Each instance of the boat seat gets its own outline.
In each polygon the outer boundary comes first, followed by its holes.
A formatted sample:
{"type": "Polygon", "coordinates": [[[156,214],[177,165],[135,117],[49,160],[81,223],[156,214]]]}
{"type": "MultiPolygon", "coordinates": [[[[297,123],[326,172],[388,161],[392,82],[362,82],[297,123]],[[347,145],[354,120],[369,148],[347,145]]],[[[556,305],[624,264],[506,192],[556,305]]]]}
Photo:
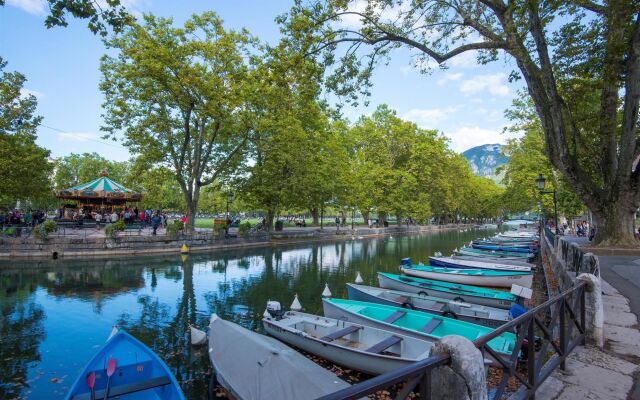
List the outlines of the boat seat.
{"type": "Polygon", "coordinates": [[[409,298],[406,296],[401,296],[397,297],[395,301],[400,303],[404,303],[409,301],[409,298]]]}
{"type": "Polygon", "coordinates": [[[332,333],[321,338],[321,340],[329,342],[348,335],[357,331],[362,328],[361,326],[353,325],[347,327],[337,331],[333,332],[332,333]]]}
{"type": "Polygon", "coordinates": [[[442,322],[443,320],[439,318],[433,318],[420,330],[423,332],[429,334],[433,332],[442,322]]]}
{"type": "Polygon", "coordinates": [[[391,324],[393,323],[405,315],[406,315],[406,312],[404,311],[399,310],[397,311],[396,311],[392,314],[386,318],[385,317],[384,322],[391,324]]]}
{"type": "MultiPolygon", "coordinates": [[[[109,398],[111,398],[154,388],[171,384],[171,379],[165,375],[159,377],[147,379],[143,381],[114,386],[111,386],[109,392],[109,398]]],[[[91,396],[90,391],[86,393],[80,394],[72,397],[71,400],[90,400],[91,396]]],[[[95,390],[95,399],[103,399],[106,393],[105,389],[95,390]]]]}
{"type": "Polygon", "coordinates": [[[385,339],[369,348],[365,350],[367,352],[374,353],[378,354],[383,352],[383,351],[396,344],[403,340],[403,339],[397,336],[393,335],[385,339]]]}
{"type": "Polygon", "coordinates": [[[445,306],[445,303],[437,302],[435,303],[434,303],[430,310],[433,311],[442,311],[445,306]]]}

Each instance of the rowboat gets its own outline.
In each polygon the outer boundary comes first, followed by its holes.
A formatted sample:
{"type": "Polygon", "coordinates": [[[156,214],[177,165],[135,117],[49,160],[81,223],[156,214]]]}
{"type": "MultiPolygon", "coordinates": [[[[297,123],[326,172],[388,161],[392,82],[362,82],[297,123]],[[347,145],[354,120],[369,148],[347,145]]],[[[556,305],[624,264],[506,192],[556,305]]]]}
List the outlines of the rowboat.
{"type": "Polygon", "coordinates": [[[211,317],[208,332],[209,357],[213,366],[218,383],[230,393],[235,399],[242,400],[293,399],[313,399],[350,386],[329,371],[319,366],[298,352],[279,341],[273,338],[253,332],[234,323],[223,320],[214,313],[211,317]]]}
{"type": "Polygon", "coordinates": [[[413,276],[428,279],[438,280],[447,282],[490,287],[504,287],[509,288],[514,284],[529,288],[532,286],[533,274],[529,272],[504,271],[481,269],[465,269],[442,267],[418,265],[401,266],[402,273],[413,276]]]}
{"type": "Polygon", "coordinates": [[[486,263],[496,263],[506,265],[524,266],[526,267],[535,268],[534,264],[529,263],[521,258],[513,259],[508,258],[488,257],[481,257],[466,255],[461,255],[451,254],[450,258],[457,261],[461,260],[470,261],[474,261],[486,263]]]}
{"type": "MultiPolygon", "coordinates": [[[[462,321],[413,310],[385,305],[341,299],[323,299],[323,309],[324,315],[330,318],[345,320],[357,324],[368,325],[391,332],[438,342],[444,336],[453,334],[462,336],[472,341],[494,330],[491,328],[462,321]]],[[[515,334],[506,332],[488,342],[489,347],[501,356],[506,358],[510,356],[515,344],[515,334]]]]}
{"type": "Polygon", "coordinates": [[[517,302],[517,297],[510,293],[503,291],[467,285],[455,284],[441,281],[417,278],[387,273],[378,272],[378,279],[380,287],[390,289],[403,291],[455,300],[456,301],[465,302],[505,309],[509,309],[512,303],[517,302]]]}
{"type": "Polygon", "coordinates": [[[529,272],[532,270],[531,266],[524,266],[503,264],[494,262],[488,262],[477,260],[478,261],[468,260],[461,260],[448,257],[429,257],[429,265],[435,266],[459,268],[482,269],[508,271],[529,272]]]}
{"type": "Polygon", "coordinates": [[[521,231],[519,232],[507,232],[501,233],[495,236],[501,238],[516,239],[535,240],[539,238],[538,234],[534,232],[521,231]]]}
{"type": "Polygon", "coordinates": [[[454,253],[462,254],[467,255],[480,256],[504,258],[518,259],[522,260],[531,259],[535,256],[533,253],[525,253],[502,251],[486,250],[482,249],[478,249],[471,247],[463,247],[459,250],[454,251],[454,253]]]}
{"type": "Polygon", "coordinates": [[[510,314],[507,310],[435,297],[400,291],[355,284],[347,283],[348,298],[351,300],[381,304],[404,308],[408,308],[456,319],[463,321],[495,328],[511,320],[510,314]]]}
{"type": "Polygon", "coordinates": [[[107,341],[85,367],[78,377],[67,395],[66,400],[97,399],[108,398],[129,399],[157,399],[176,400],[185,399],[177,381],[165,363],[151,350],[141,342],[124,331],[118,330],[107,341]]]}
{"type": "Polygon", "coordinates": [[[411,364],[428,357],[432,342],[422,338],[417,338],[397,333],[393,333],[373,327],[325,317],[293,311],[263,318],[263,327],[268,334],[286,343],[340,365],[374,375],[382,374],[411,364]]]}
{"type": "Polygon", "coordinates": [[[471,242],[473,246],[489,246],[510,247],[527,249],[532,248],[537,248],[538,246],[536,242],[527,241],[525,242],[508,242],[504,241],[482,240],[475,240],[471,242]]]}
{"type": "Polygon", "coordinates": [[[472,247],[476,249],[496,251],[501,252],[525,253],[530,253],[531,250],[528,246],[526,247],[507,246],[497,245],[472,244],[472,247]]]}

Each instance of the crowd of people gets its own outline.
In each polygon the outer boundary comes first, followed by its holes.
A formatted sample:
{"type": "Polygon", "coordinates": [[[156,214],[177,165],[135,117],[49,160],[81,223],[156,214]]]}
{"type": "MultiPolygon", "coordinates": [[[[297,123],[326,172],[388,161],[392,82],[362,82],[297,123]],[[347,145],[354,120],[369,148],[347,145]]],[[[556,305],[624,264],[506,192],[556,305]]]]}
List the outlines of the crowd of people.
{"type": "Polygon", "coordinates": [[[18,210],[14,209],[15,210],[9,210],[3,213],[0,213],[0,226],[23,226],[34,227],[42,222],[46,219],[46,215],[43,211],[39,210],[33,210],[29,209],[23,213],[18,210]]]}

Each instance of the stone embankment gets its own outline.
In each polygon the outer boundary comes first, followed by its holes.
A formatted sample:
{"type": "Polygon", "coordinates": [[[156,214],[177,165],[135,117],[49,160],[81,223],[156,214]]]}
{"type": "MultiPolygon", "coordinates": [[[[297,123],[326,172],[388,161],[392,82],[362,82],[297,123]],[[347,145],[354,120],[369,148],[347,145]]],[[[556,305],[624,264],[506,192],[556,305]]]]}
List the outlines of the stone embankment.
{"type": "Polygon", "coordinates": [[[60,258],[147,255],[167,253],[179,253],[183,245],[193,252],[235,248],[258,247],[314,241],[333,240],[349,240],[357,238],[432,232],[441,230],[468,229],[472,225],[450,224],[448,225],[398,226],[383,228],[370,228],[363,227],[334,229],[330,228],[320,229],[315,227],[303,228],[290,228],[277,232],[259,232],[240,237],[222,238],[210,231],[199,231],[192,235],[179,234],[175,236],[165,235],[152,236],[149,229],[138,232],[120,232],[116,238],[108,238],[94,229],[79,230],[51,235],[45,240],[33,237],[0,238],[0,259],[19,258],[60,258]]]}

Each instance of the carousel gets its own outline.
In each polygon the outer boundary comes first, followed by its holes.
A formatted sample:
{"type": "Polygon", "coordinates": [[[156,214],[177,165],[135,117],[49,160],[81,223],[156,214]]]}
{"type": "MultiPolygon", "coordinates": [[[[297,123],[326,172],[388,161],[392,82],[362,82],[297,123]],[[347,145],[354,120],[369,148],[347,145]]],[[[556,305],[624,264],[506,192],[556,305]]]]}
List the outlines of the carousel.
{"type": "Polygon", "coordinates": [[[79,212],[87,216],[95,212],[104,213],[122,210],[132,203],[140,201],[142,197],[141,194],[125,187],[109,178],[106,171],[102,171],[100,177],[90,182],[78,185],[67,189],[56,191],[55,196],[60,199],[64,200],[73,201],[73,203],[60,206],[63,210],[62,219],[72,219],[74,213],[79,212]]]}

